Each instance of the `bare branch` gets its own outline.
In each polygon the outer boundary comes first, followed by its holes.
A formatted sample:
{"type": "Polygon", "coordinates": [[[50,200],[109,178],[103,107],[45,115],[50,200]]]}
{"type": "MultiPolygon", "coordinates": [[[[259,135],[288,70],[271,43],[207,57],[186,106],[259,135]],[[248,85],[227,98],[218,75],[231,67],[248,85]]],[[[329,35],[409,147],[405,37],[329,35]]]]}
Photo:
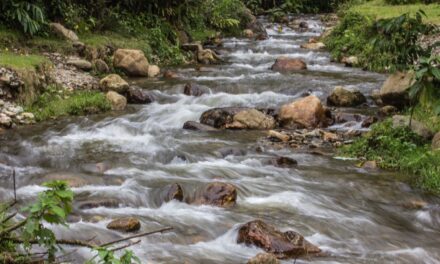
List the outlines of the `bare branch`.
{"type": "Polygon", "coordinates": [[[111,245],[114,244],[129,240],[129,239],[141,237],[146,236],[157,233],[162,233],[166,231],[172,230],[174,228],[170,227],[167,227],[162,229],[154,231],[146,232],[139,234],[138,234],[124,238],[123,238],[106,243],[100,245],[100,247],[106,247],[111,245]]]}
{"type": "Polygon", "coordinates": [[[136,240],[138,241],[131,242],[125,245],[115,248],[111,249],[110,251],[114,252],[117,251],[127,248],[140,243],[142,241],[140,240],[136,240]]]}

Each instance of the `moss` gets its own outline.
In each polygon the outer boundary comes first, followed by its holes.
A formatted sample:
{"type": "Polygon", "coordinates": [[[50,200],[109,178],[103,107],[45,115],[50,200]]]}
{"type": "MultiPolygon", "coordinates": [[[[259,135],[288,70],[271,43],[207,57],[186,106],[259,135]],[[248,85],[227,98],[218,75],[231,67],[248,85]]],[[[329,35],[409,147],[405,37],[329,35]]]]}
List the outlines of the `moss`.
{"type": "Polygon", "coordinates": [[[440,193],[440,151],[431,151],[430,142],[424,140],[405,127],[397,128],[393,128],[391,120],[387,120],[373,126],[371,131],[364,136],[356,140],[353,144],[346,147],[341,150],[341,155],[377,161],[381,168],[397,170],[403,172],[414,185],[424,190],[437,193],[440,193]]]}
{"type": "Polygon", "coordinates": [[[6,51],[0,51],[0,66],[11,67],[9,68],[20,69],[34,69],[40,65],[44,64],[49,62],[47,58],[43,56],[39,55],[29,54],[30,55],[25,55],[13,53],[5,50],[6,51]]]}
{"type": "Polygon", "coordinates": [[[200,41],[202,42],[208,39],[209,38],[213,37],[216,35],[216,31],[212,29],[208,29],[204,28],[202,29],[193,29],[189,30],[189,33],[193,40],[196,41],[200,41]]]}
{"type": "Polygon", "coordinates": [[[55,87],[49,87],[47,91],[39,97],[36,103],[26,109],[28,111],[34,113],[37,121],[42,121],[68,115],[74,116],[98,113],[107,111],[111,109],[111,107],[104,94],[99,92],[91,91],[62,92],[55,87]]]}
{"type": "Polygon", "coordinates": [[[354,5],[347,11],[359,13],[366,16],[373,16],[378,19],[396,17],[408,12],[414,14],[419,10],[423,10],[427,16],[427,22],[438,24],[440,24],[440,4],[418,4],[396,5],[390,5],[385,3],[385,0],[371,0],[363,3],[359,5],[354,5]]]}

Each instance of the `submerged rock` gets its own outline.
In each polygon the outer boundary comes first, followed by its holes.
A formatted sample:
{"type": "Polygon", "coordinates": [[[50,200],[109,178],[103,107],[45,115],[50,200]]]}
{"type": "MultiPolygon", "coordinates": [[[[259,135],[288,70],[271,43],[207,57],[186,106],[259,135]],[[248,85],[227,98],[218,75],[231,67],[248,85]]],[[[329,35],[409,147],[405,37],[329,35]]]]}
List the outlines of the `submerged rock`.
{"type": "Polygon", "coordinates": [[[182,187],[178,184],[177,183],[173,183],[166,186],[161,190],[161,200],[164,202],[169,202],[173,200],[182,201],[183,201],[184,195],[182,187]]]}
{"type": "Polygon", "coordinates": [[[138,76],[149,77],[149,63],[143,51],[139,50],[129,49],[119,49],[115,51],[113,59],[113,64],[115,68],[120,69],[130,76],[138,76]]]}
{"type": "Polygon", "coordinates": [[[260,253],[258,254],[247,262],[247,264],[280,264],[280,262],[276,257],[274,254],[264,253],[260,253]]]}
{"type": "Polygon", "coordinates": [[[293,102],[289,104],[283,105],[280,110],[279,117],[280,124],[284,127],[290,128],[294,128],[296,127],[312,129],[321,126],[327,126],[327,121],[326,112],[320,101],[318,97],[312,95],[293,102]]]}
{"type": "Polygon", "coordinates": [[[220,157],[224,158],[231,155],[236,156],[244,156],[248,153],[245,150],[238,148],[225,147],[220,149],[216,152],[220,157]]]}
{"type": "Polygon", "coordinates": [[[295,258],[307,255],[316,254],[321,252],[321,250],[306,240],[299,234],[293,231],[282,232],[260,220],[256,220],[249,222],[240,227],[238,234],[237,243],[249,246],[255,246],[275,255],[279,259],[295,258]]]}
{"type": "Polygon", "coordinates": [[[133,104],[149,104],[153,102],[154,101],[154,97],[150,95],[151,94],[146,91],[145,92],[142,88],[135,86],[130,86],[127,92],[127,99],[128,103],[133,104]]]}
{"type": "Polygon", "coordinates": [[[301,59],[294,58],[290,58],[282,56],[282,57],[277,58],[275,62],[272,66],[271,68],[273,71],[286,72],[286,73],[291,72],[299,71],[308,69],[307,68],[307,64],[301,59]]]}
{"type": "Polygon", "coordinates": [[[218,182],[214,182],[206,185],[202,189],[197,191],[193,204],[202,205],[209,205],[226,208],[234,206],[236,203],[237,195],[237,191],[235,186],[231,184],[227,183],[218,182]]]}
{"type": "Polygon", "coordinates": [[[390,75],[383,85],[380,90],[380,95],[381,101],[385,104],[392,105],[401,108],[409,104],[408,88],[414,83],[414,74],[408,73],[397,72],[397,73],[390,75]]]}
{"type": "Polygon", "coordinates": [[[184,123],[183,128],[183,129],[199,131],[218,131],[218,129],[214,128],[214,127],[199,123],[200,122],[192,121],[188,121],[184,123]]]}
{"type": "Polygon", "coordinates": [[[270,162],[273,166],[285,168],[294,167],[298,165],[298,162],[295,160],[291,158],[282,156],[283,157],[275,157],[270,160],[270,162]]]}
{"type": "Polygon", "coordinates": [[[333,91],[329,97],[327,99],[327,104],[331,106],[348,107],[352,107],[360,105],[366,102],[366,98],[360,91],[356,90],[349,90],[341,86],[337,86],[333,91]]]}
{"type": "Polygon", "coordinates": [[[209,92],[208,89],[205,88],[198,85],[194,83],[187,83],[184,88],[184,94],[188,96],[195,96],[197,97],[209,92]]]}
{"type": "Polygon", "coordinates": [[[119,201],[115,199],[107,198],[103,198],[101,199],[90,199],[86,201],[81,201],[77,203],[78,208],[83,210],[88,209],[96,208],[100,207],[115,208],[119,207],[119,201]]]}
{"type": "Polygon", "coordinates": [[[116,219],[110,222],[107,226],[108,229],[126,232],[134,232],[139,230],[141,226],[141,224],[139,220],[135,218],[131,217],[125,217],[127,218],[122,218],[116,219]]]}

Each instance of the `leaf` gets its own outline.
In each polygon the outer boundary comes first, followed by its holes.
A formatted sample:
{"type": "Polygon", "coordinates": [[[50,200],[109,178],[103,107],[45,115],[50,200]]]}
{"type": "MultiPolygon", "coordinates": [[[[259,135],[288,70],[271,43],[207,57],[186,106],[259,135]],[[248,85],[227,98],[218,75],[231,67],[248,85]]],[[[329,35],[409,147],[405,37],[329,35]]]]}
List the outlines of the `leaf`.
{"type": "Polygon", "coordinates": [[[55,214],[64,219],[66,216],[65,212],[61,207],[57,206],[53,206],[51,209],[55,214]]]}
{"type": "Polygon", "coordinates": [[[431,72],[434,76],[436,79],[440,81],[440,69],[436,68],[432,68],[431,71],[431,72]]]}

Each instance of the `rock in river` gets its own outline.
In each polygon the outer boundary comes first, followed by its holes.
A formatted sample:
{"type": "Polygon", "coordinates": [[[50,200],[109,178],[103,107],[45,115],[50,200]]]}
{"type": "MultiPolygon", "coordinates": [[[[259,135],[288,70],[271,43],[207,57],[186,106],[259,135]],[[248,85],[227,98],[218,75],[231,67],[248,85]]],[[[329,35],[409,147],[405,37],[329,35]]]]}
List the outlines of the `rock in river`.
{"type": "Polygon", "coordinates": [[[119,49],[114,52],[113,64],[115,68],[123,70],[127,75],[132,76],[138,76],[149,77],[149,63],[142,50],[123,49],[119,49]]]}
{"type": "Polygon", "coordinates": [[[123,96],[113,91],[109,91],[106,95],[106,99],[110,102],[112,110],[119,111],[124,110],[127,104],[127,99],[123,96]]]}
{"type": "Polygon", "coordinates": [[[280,262],[276,257],[274,254],[266,253],[260,253],[258,254],[247,262],[247,264],[280,264],[280,262]]]}
{"type": "Polygon", "coordinates": [[[108,230],[109,229],[126,232],[134,232],[139,230],[141,226],[141,224],[139,220],[135,218],[131,217],[124,217],[126,218],[122,218],[116,219],[110,222],[107,226],[108,230]]]}
{"type": "Polygon", "coordinates": [[[219,130],[215,128],[204,124],[199,123],[199,122],[192,121],[188,121],[184,123],[183,128],[184,129],[188,130],[201,131],[217,131],[219,130]]]}
{"type": "Polygon", "coordinates": [[[310,129],[315,128],[319,126],[326,126],[327,121],[326,114],[325,110],[320,101],[318,97],[312,95],[301,99],[288,104],[282,106],[279,115],[279,120],[282,126],[289,128],[302,127],[310,129]]]}
{"type": "Polygon", "coordinates": [[[345,88],[341,86],[337,86],[333,91],[329,97],[327,99],[327,104],[331,106],[348,107],[352,107],[360,105],[366,102],[367,101],[365,97],[360,91],[356,90],[350,90],[345,88]]]}
{"type": "Polygon", "coordinates": [[[154,100],[153,96],[152,96],[141,88],[136,86],[132,86],[128,89],[127,94],[127,99],[128,103],[133,104],[148,104],[153,102],[154,100]]]}
{"type": "Polygon", "coordinates": [[[240,227],[238,234],[237,242],[245,244],[248,246],[255,246],[275,255],[279,259],[295,258],[307,255],[321,253],[320,249],[309,242],[301,235],[293,231],[282,232],[260,220],[256,220],[249,222],[240,227]]]}
{"type": "Polygon", "coordinates": [[[209,110],[203,113],[200,119],[200,123],[207,125],[217,128],[224,129],[271,129],[275,127],[276,123],[274,118],[258,110],[252,108],[232,107],[228,107],[224,108],[217,108],[209,110]]]}
{"type": "Polygon", "coordinates": [[[122,94],[126,92],[129,88],[129,84],[117,74],[111,74],[107,76],[100,80],[100,87],[103,92],[112,91],[122,94]]]}
{"type": "Polygon", "coordinates": [[[209,205],[221,207],[226,208],[233,206],[236,204],[237,195],[237,191],[235,186],[231,184],[227,183],[218,182],[214,182],[206,185],[201,189],[196,192],[196,196],[194,200],[193,204],[204,205],[209,205]]]}
{"type": "Polygon", "coordinates": [[[275,63],[272,65],[271,69],[275,71],[288,73],[289,72],[293,72],[307,69],[307,65],[303,60],[295,58],[290,58],[282,56],[277,58],[275,63]]]}

